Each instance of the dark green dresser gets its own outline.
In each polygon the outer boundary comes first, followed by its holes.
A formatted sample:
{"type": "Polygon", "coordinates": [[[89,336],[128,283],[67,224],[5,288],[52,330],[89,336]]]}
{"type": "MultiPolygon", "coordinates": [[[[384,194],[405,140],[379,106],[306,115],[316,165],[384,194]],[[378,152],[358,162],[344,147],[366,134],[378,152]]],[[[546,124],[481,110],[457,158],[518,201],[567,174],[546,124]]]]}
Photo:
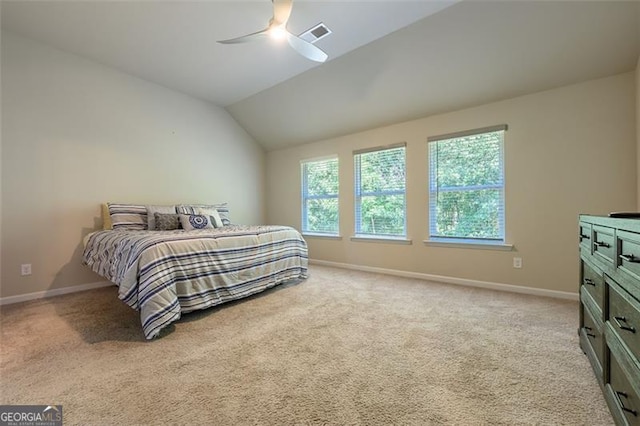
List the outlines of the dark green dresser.
{"type": "Polygon", "coordinates": [[[584,215],[579,216],[580,283],[579,291],[580,299],[580,345],[590,361],[616,424],[625,425],[640,425],[640,219],[618,218],[584,215]]]}

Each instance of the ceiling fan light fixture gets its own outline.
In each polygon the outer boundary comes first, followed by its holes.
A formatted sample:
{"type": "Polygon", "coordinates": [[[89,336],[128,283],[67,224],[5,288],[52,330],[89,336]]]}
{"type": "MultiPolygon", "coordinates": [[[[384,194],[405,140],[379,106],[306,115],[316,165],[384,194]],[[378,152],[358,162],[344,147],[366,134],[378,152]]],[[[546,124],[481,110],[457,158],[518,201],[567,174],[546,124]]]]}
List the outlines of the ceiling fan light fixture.
{"type": "MultiPolygon", "coordinates": [[[[227,44],[231,44],[242,43],[268,36],[274,39],[286,39],[288,43],[296,52],[310,60],[317,62],[325,62],[329,56],[325,52],[310,42],[303,39],[287,30],[287,23],[291,12],[293,0],[272,0],[273,6],[273,15],[266,29],[235,38],[224,40],[219,40],[218,43],[227,44]]],[[[326,27],[318,31],[317,27],[314,36],[317,39],[331,32],[326,27]]]]}
{"type": "Polygon", "coordinates": [[[281,40],[285,40],[287,36],[287,30],[282,25],[278,25],[270,28],[268,32],[270,37],[275,40],[279,41],[281,40]]]}

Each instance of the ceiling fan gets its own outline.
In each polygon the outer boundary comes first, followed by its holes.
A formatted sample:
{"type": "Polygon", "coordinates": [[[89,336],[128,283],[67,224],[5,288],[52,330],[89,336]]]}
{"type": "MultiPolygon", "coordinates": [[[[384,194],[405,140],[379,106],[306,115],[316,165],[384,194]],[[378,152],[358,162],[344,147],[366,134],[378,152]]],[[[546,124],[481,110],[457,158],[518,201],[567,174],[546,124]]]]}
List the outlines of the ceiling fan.
{"type": "Polygon", "coordinates": [[[259,40],[268,36],[275,39],[286,39],[290,46],[300,54],[309,59],[318,62],[325,62],[328,56],[325,52],[311,43],[302,39],[288,31],[286,27],[289,17],[291,13],[293,0],[272,0],[273,6],[273,16],[270,20],[268,26],[263,30],[239,37],[231,39],[218,41],[218,43],[227,44],[232,44],[241,43],[259,40]]]}

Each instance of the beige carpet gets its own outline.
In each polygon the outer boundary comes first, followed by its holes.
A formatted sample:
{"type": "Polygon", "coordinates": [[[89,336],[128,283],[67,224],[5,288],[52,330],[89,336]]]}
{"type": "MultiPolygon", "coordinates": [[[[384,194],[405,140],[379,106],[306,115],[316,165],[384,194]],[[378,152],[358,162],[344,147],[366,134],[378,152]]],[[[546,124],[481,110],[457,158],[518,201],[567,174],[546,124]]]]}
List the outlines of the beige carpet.
{"type": "Polygon", "coordinates": [[[117,299],[115,287],[1,307],[1,404],[62,404],[65,424],[146,424],[287,425],[291,424],[378,425],[482,424],[601,425],[613,423],[590,367],[577,342],[578,307],[576,302],[490,291],[332,268],[312,266],[308,281],[282,286],[252,298],[186,316],[155,341],[145,342],[137,314],[117,299]]]}

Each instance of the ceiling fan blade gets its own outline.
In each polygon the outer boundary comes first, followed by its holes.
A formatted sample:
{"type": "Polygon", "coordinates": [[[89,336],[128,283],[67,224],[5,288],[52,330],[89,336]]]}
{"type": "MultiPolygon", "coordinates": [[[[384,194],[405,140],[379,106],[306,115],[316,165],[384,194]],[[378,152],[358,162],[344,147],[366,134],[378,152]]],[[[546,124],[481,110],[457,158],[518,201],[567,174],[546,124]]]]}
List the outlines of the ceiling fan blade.
{"type": "Polygon", "coordinates": [[[243,36],[231,39],[218,41],[218,43],[227,44],[231,44],[242,43],[262,38],[266,36],[271,36],[276,39],[286,35],[289,45],[301,55],[311,60],[318,62],[325,62],[328,56],[323,50],[291,33],[286,29],[286,25],[290,16],[292,9],[293,0],[272,0],[273,6],[273,15],[267,28],[260,31],[243,36]]]}
{"type": "Polygon", "coordinates": [[[326,53],[319,48],[308,42],[288,32],[287,33],[287,39],[291,47],[303,56],[311,60],[318,62],[325,62],[328,57],[326,53]]]}
{"type": "Polygon", "coordinates": [[[270,28],[268,28],[263,30],[232,39],[217,41],[218,43],[225,44],[232,44],[248,42],[256,40],[268,35],[270,28]]]}
{"type": "Polygon", "coordinates": [[[285,26],[288,20],[291,13],[293,0],[272,0],[273,6],[273,17],[270,23],[277,25],[285,26]]]}

